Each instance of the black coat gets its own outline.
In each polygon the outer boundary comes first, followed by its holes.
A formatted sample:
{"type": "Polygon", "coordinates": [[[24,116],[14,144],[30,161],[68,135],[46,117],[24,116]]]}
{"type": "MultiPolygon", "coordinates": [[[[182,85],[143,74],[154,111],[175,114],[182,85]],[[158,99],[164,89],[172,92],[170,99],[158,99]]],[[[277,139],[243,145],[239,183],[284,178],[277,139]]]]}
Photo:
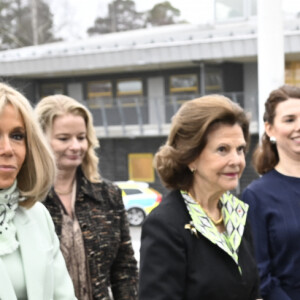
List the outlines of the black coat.
{"type": "Polygon", "coordinates": [[[239,250],[239,261],[242,271],[242,275],[233,259],[220,248],[199,233],[197,237],[184,227],[191,219],[183,199],[179,191],[173,191],[168,194],[161,203],[148,217],[143,224],[141,244],[139,297],[140,300],[228,300],[252,300],[258,298],[258,290],[259,284],[257,271],[253,253],[252,236],[247,222],[244,233],[239,250]]]}

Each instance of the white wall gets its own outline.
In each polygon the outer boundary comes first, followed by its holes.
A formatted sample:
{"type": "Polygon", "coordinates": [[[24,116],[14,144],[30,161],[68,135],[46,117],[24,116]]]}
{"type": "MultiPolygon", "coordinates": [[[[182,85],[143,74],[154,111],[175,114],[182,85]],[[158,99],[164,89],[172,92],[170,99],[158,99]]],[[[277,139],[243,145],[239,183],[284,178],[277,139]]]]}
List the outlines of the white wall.
{"type": "Polygon", "coordinates": [[[252,63],[245,63],[244,66],[244,93],[245,91],[244,107],[246,111],[247,112],[251,114],[251,120],[253,123],[256,122],[256,126],[258,126],[257,122],[258,120],[258,67],[256,62],[252,63]]]}
{"type": "Polygon", "coordinates": [[[165,123],[165,91],[164,78],[162,77],[150,77],[152,78],[148,78],[147,83],[148,88],[149,112],[149,123],[152,124],[158,124],[160,121],[160,125],[165,123]]]}
{"type": "Polygon", "coordinates": [[[82,83],[69,83],[67,87],[67,92],[68,96],[69,96],[80,102],[84,101],[83,96],[82,83]]]}

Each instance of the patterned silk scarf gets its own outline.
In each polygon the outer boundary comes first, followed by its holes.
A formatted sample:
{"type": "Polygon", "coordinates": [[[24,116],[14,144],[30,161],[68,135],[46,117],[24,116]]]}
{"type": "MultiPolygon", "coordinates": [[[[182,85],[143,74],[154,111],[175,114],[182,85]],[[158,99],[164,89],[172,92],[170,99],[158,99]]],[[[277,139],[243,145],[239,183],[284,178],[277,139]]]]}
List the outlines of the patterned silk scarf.
{"type": "Polygon", "coordinates": [[[18,248],[19,244],[16,238],[16,229],[14,224],[13,219],[15,215],[15,210],[17,209],[19,201],[25,199],[19,199],[19,191],[17,187],[17,182],[15,181],[13,185],[6,189],[0,190],[0,255],[10,254],[18,248]]]}
{"type": "Polygon", "coordinates": [[[227,253],[235,262],[239,267],[238,258],[238,249],[241,242],[247,217],[248,205],[241,201],[230,193],[224,193],[220,200],[222,206],[221,211],[223,215],[224,223],[226,230],[224,233],[220,233],[206,214],[200,205],[191,198],[186,191],[180,191],[183,197],[192,220],[192,224],[196,229],[200,233],[227,253]]]}

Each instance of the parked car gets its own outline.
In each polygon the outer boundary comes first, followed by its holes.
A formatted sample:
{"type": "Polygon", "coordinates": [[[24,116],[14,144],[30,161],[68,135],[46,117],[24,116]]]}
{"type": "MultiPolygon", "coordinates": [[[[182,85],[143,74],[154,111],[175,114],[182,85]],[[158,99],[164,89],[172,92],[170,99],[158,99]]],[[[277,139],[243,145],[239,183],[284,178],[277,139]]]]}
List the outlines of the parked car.
{"type": "Polygon", "coordinates": [[[122,192],[123,200],[125,208],[127,212],[129,224],[133,226],[140,226],[143,222],[145,218],[150,212],[153,209],[158,206],[162,199],[162,197],[160,193],[154,189],[149,187],[149,184],[145,182],[127,181],[117,181],[116,184],[121,188],[122,192]]]}

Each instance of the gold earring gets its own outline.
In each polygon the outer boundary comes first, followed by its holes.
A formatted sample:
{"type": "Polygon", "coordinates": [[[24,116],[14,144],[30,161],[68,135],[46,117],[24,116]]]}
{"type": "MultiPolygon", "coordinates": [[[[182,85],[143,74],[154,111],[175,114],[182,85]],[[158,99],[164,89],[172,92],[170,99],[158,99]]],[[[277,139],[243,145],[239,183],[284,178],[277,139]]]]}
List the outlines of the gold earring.
{"type": "Polygon", "coordinates": [[[195,168],[191,168],[190,171],[193,173],[195,173],[196,169],[195,168]]]}

